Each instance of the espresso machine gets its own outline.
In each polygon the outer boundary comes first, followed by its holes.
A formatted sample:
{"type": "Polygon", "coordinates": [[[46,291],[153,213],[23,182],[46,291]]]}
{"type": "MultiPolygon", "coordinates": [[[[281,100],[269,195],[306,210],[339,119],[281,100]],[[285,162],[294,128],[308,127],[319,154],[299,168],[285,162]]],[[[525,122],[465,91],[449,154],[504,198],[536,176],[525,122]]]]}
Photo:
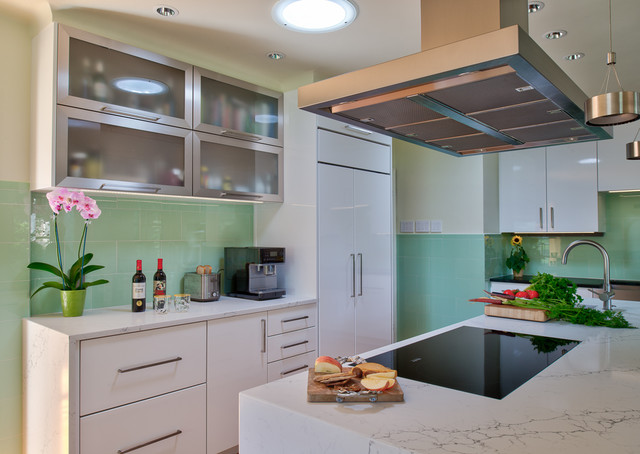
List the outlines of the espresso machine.
{"type": "Polygon", "coordinates": [[[228,247],[224,249],[225,265],[225,291],[227,295],[237,297],[258,300],[265,300],[279,298],[286,293],[285,289],[278,287],[277,265],[285,263],[285,249],[280,247],[228,247]]]}

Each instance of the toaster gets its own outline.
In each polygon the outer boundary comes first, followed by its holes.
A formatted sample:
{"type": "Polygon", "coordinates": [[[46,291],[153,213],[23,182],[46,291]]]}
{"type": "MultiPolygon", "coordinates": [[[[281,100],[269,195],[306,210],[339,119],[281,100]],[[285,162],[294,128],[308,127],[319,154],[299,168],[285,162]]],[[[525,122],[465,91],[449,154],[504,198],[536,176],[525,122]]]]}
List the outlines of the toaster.
{"type": "Polygon", "coordinates": [[[190,299],[193,301],[206,302],[219,300],[220,296],[220,273],[206,274],[190,273],[186,273],[184,277],[184,293],[190,294],[190,299]]]}

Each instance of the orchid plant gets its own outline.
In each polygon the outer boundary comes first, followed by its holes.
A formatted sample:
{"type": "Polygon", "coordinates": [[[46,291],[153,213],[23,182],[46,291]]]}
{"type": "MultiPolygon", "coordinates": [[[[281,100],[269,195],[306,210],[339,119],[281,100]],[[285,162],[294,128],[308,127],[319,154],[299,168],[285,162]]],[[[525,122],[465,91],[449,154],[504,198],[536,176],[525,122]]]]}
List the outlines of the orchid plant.
{"type": "Polygon", "coordinates": [[[65,188],[57,188],[50,192],[46,196],[53,213],[58,265],[57,267],[43,262],[31,262],[27,268],[49,272],[61,278],[62,282],[49,281],[42,284],[31,296],[46,288],[55,288],[61,290],[82,290],[88,287],[109,283],[104,278],[91,282],[85,282],[84,278],[88,273],[105,268],[100,265],[87,265],[93,257],[92,253],[85,253],[88,226],[92,219],[96,219],[102,214],[95,200],[85,195],[80,191],[71,191],[65,188]],[[62,259],[58,228],[58,217],[60,213],[69,213],[75,208],[85,221],[78,248],[78,257],[65,274],[62,259]]]}

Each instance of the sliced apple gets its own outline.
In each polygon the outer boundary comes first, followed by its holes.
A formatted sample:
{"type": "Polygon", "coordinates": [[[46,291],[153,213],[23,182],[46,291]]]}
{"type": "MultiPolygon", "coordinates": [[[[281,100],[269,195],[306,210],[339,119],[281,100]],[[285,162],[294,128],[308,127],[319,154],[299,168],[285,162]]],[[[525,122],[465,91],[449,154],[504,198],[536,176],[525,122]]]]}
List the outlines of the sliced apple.
{"type": "Polygon", "coordinates": [[[373,391],[383,391],[392,387],[395,383],[395,379],[379,378],[370,378],[369,377],[361,379],[361,385],[367,389],[373,391]]]}
{"type": "Polygon", "coordinates": [[[373,373],[367,375],[367,378],[378,378],[395,379],[397,376],[397,371],[395,370],[388,370],[388,371],[373,373]]]}
{"type": "Polygon", "coordinates": [[[316,359],[314,369],[316,373],[337,373],[342,372],[342,365],[335,359],[331,357],[327,356],[321,356],[316,359]]]}

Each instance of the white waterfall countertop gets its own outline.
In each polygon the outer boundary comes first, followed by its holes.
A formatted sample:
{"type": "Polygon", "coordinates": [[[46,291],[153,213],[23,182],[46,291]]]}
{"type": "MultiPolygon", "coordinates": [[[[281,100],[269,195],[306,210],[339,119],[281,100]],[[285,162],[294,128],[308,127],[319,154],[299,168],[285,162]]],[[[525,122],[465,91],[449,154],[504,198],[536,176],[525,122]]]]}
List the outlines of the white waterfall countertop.
{"type": "MultiPolygon", "coordinates": [[[[486,397],[402,378],[397,378],[405,394],[405,402],[383,403],[307,403],[306,398],[307,373],[298,374],[240,393],[240,449],[243,454],[302,453],[394,454],[407,453],[453,454],[521,454],[560,453],[565,454],[640,453],[640,329],[616,329],[584,326],[555,321],[542,323],[483,316],[479,316],[363,355],[372,356],[464,325],[526,334],[580,340],[580,344],[501,400],[486,397]]],[[[640,302],[613,301],[633,326],[640,327],[640,302]]]]}

